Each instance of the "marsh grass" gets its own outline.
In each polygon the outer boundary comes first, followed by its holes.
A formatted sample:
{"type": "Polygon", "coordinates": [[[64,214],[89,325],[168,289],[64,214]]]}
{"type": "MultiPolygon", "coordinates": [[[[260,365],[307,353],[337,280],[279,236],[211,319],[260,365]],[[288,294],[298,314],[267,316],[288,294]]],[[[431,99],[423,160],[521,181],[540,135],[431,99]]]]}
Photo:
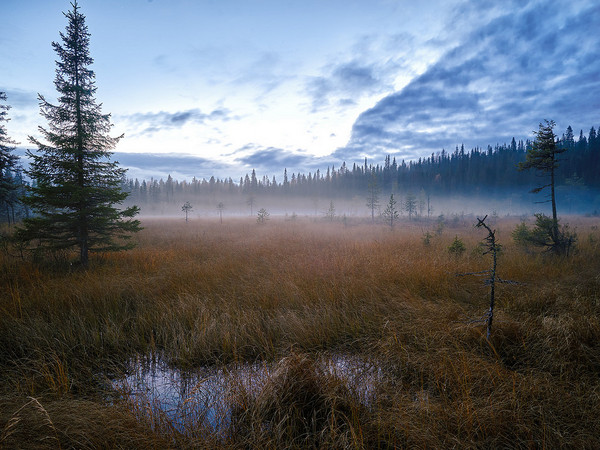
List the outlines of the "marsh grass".
{"type": "Polygon", "coordinates": [[[487,269],[489,262],[476,248],[482,237],[471,225],[455,224],[422,244],[422,224],[402,223],[394,229],[355,222],[280,221],[275,218],[259,227],[254,220],[202,221],[145,221],[136,250],[94,258],[87,272],[67,264],[46,266],[0,254],[0,375],[3,381],[0,396],[0,443],[1,447],[154,448],[173,447],[235,448],[336,447],[367,448],[600,447],[600,343],[600,235],[592,219],[574,218],[570,221],[587,242],[569,259],[525,253],[512,244],[510,234],[518,222],[503,218],[496,226],[503,251],[497,264],[500,276],[524,284],[498,287],[494,329],[490,340],[485,339],[485,325],[472,321],[486,313],[488,288],[454,274],[487,269]],[[227,431],[215,433],[192,420],[183,432],[158,408],[115,397],[106,378],[125,373],[132,358],[160,353],[170,365],[185,370],[206,366],[263,362],[280,366],[261,390],[250,392],[241,383],[230,391],[233,413],[227,431]],[[341,380],[314,363],[324,352],[354,354],[376,362],[382,375],[373,386],[373,400],[366,404],[341,380]],[[468,249],[462,256],[449,255],[447,249],[457,235],[468,249]]]}

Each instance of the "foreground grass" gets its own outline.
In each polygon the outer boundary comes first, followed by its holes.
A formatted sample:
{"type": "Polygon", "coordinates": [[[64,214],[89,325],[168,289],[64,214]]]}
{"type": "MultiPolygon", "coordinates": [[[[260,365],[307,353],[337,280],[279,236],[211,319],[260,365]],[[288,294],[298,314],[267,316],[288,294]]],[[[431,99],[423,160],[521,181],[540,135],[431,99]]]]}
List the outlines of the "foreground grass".
{"type": "Polygon", "coordinates": [[[422,233],[428,224],[402,224],[395,229],[358,224],[285,222],[273,220],[261,227],[252,221],[207,222],[145,221],[137,249],[95,260],[90,271],[69,270],[63,263],[43,267],[3,255],[0,261],[0,447],[148,448],[181,447],[354,447],[359,448],[444,447],[600,447],[600,314],[600,236],[591,219],[578,219],[579,252],[567,260],[523,253],[511,245],[510,232],[516,223],[506,220],[497,224],[499,241],[505,246],[497,268],[501,277],[525,284],[500,287],[492,339],[486,341],[484,324],[474,321],[487,311],[487,290],[479,280],[454,275],[488,269],[490,261],[476,247],[482,236],[468,220],[423,244],[422,233]],[[281,364],[259,396],[240,388],[232,392],[233,417],[228,430],[217,434],[196,423],[183,434],[154,412],[120,401],[108,401],[105,376],[122,372],[133,357],[155,353],[181,369],[238,362],[268,361],[281,364]],[[382,369],[372,404],[364,405],[339,380],[319,370],[315,362],[324,352],[357,354],[376,363],[382,369]],[[468,251],[461,257],[450,256],[446,250],[456,235],[463,239],[468,251]]]}

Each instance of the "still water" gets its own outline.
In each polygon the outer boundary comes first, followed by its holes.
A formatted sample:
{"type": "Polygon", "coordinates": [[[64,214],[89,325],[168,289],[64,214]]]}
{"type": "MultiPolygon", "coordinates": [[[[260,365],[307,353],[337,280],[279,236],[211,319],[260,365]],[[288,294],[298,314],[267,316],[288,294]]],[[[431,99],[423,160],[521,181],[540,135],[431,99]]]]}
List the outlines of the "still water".
{"type": "MultiPolygon", "coordinates": [[[[199,424],[217,431],[226,427],[231,417],[232,406],[238,401],[240,392],[257,396],[277,371],[278,364],[240,364],[216,367],[212,366],[200,367],[192,371],[183,371],[169,366],[162,358],[140,358],[130,363],[130,369],[127,375],[113,381],[113,387],[140,411],[151,411],[153,417],[162,417],[180,431],[199,424]]],[[[374,364],[354,356],[335,355],[327,357],[319,357],[315,366],[340,380],[356,393],[362,403],[369,404],[372,400],[374,393],[373,387],[382,376],[381,371],[374,364]]]]}

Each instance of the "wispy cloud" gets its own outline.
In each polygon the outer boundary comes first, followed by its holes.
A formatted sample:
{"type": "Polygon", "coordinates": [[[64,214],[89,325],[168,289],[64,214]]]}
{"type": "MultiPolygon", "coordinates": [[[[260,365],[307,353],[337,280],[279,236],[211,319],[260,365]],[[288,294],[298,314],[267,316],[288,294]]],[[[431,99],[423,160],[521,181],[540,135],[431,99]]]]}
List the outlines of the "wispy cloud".
{"type": "Polygon", "coordinates": [[[320,75],[308,77],[305,83],[306,94],[310,98],[311,112],[317,112],[330,107],[336,108],[356,105],[361,98],[392,91],[394,80],[399,73],[411,74],[409,58],[413,50],[414,38],[406,33],[387,35],[367,35],[361,36],[350,46],[347,54],[336,58],[332,62],[321,68],[320,75]]]}
{"type": "Polygon", "coordinates": [[[38,93],[34,91],[30,91],[19,89],[0,87],[0,91],[6,92],[7,96],[7,102],[12,108],[27,109],[36,109],[38,106],[38,93]]]}
{"type": "Polygon", "coordinates": [[[561,128],[569,125],[587,127],[597,120],[600,109],[600,97],[594,94],[600,90],[600,60],[597,56],[600,40],[597,30],[600,23],[600,5],[582,9],[564,2],[542,1],[515,7],[514,12],[496,15],[464,37],[460,44],[447,52],[435,63],[401,90],[383,98],[372,108],[363,112],[354,123],[351,139],[347,147],[338,150],[335,155],[357,158],[368,155],[394,153],[406,158],[421,156],[464,142],[473,146],[508,141],[513,136],[527,139],[540,121],[546,118],[555,119],[561,128]]]}
{"type": "Polygon", "coordinates": [[[238,117],[234,115],[227,109],[223,108],[213,110],[207,114],[196,108],[186,110],[173,112],[160,111],[160,112],[137,113],[120,117],[132,125],[136,130],[132,136],[149,135],[164,130],[174,129],[182,127],[187,124],[192,124],[203,125],[209,122],[225,122],[238,119],[238,117]]]}
{"type": "Polygon", "coordinates": [[[248,166],[264,168],[269,167],[300,167],[306,165],[313,157],[305,153],[304,154],[273,147],[262,147],[254,145],[250,145],[240,149],[240,153],[244,153],[244,151],[250,150],[251,152],[235,159],[240,162],[248,166]]]}
{"type": "Polygon", "coordinates": [[[374,65],[368,65],[359,61],[349,61],[330,68],[330,73],[326,76],[320,76],[311,78],[307,83],[307,89],[309,94],[312,99],[312,110],[316,111],[325,106],[329,106],[333,100],[337,100],[343,104],[352,104],[353,100],[374,92],[380,90],[382,81],[374,65]]]}
{"type": "Polygon", "coordinates": [[[318,169],[322,169],[332,164],[337,164],[338,160],[331,157],[317,157],[301,149],[292,151],[274,147],[265,147],[254,143],[250,143],[234,151],[234,162],[240,163],[248,169],[255,169],[261,173],[280,176],[286,168],[289,174],[299,172],[303,173],[314,172],[318,169]]]}

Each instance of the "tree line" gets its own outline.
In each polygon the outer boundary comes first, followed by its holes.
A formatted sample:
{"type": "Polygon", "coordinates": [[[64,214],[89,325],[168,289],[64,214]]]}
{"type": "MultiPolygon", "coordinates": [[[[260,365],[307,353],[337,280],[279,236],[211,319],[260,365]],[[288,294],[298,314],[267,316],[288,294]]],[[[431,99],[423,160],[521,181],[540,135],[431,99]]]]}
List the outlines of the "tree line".
{"type": "MultiPolygon", "coordinates": [[[[513,140],[508,144],[489,145],[486,149],[477,147],[467,151],[462,144],[451,153],[445,150],[414,161],[397,161],[394,156],[388,154],[382,164],[362,163],[349,166],[343,161],[339,167],[332,166],[323,171],[289,174],[285,168],[281,181],[266,175],[258,177],[255,170],[235,181],[231,177],[221,179],[213,176],[208,179],[176,180],[169,175],[166,179],[127,179],[124,187],[130,194],[130,201],[141,205],[164,202],[177,203],[201,197],[225,198],[234,196],[283,195],[293,197],[349,198],[366,194],[374,182],[383,193],[418,193],[424,191],[430,196],[476,195],[488,196],[503,195],[508,191],[526,193],[535,188],[540,180],[535,172],[519,172],[518,165],[525,160],[534,143],[530,140],[513,140]]],[[[571,126],[557,140],[557,146],[566,150],[557,164],[555,184],[566,189],[592,190],[600,188],[600,137],[592,125],[587,136],[580,130],[579,138],[575,140],[571,126]]]]}

